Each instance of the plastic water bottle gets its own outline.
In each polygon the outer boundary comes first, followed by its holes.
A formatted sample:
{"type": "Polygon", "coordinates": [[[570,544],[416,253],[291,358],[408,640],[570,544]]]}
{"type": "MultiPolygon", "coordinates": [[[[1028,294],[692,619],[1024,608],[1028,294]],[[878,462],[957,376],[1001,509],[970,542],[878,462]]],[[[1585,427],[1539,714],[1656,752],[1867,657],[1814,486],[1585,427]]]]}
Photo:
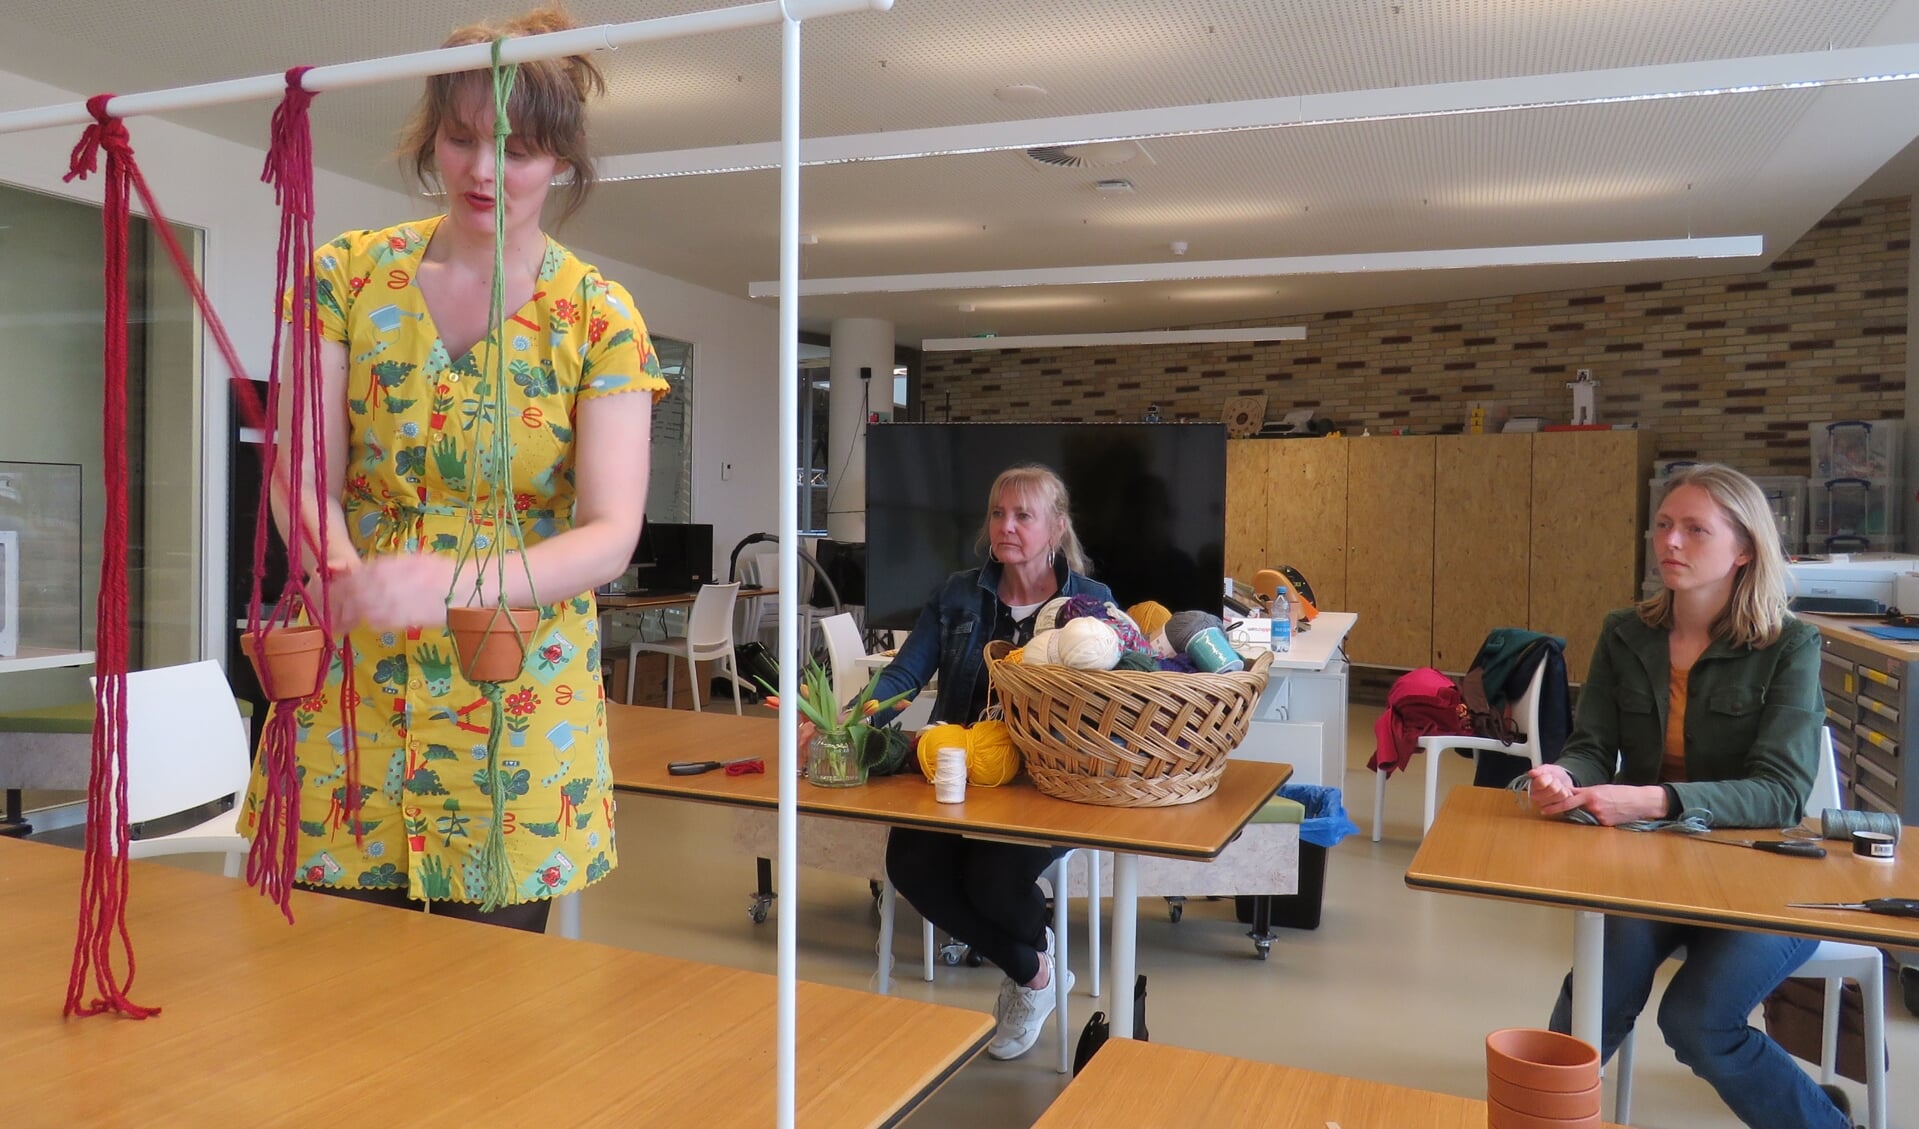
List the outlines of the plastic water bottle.
{"type": "Polygon", "coordinates": [[[1270,609],[1271,625],[1270,650],[1275,653],[1289,652],[1292,639],[1291,604],[1286,587],[1280,586],[1277,590],[1270,609]]]}

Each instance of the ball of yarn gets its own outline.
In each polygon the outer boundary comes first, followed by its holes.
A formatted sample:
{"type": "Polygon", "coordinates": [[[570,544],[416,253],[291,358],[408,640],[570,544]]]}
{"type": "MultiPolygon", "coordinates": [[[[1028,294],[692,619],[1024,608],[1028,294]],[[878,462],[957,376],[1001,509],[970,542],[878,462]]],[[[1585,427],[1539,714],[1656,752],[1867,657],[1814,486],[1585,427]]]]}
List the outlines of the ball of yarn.
{"type": "Polygon", "coordinates": [[[1163,659],[1173,657],[1179,653],[1172,649],[1163,629],[1152,633],[1148,641],[1152,653],[1159,658],[1163,659]]]}
{"type": "Polygon", "coordinates": [[[1055,655],[1059,664],[1075,669],[1088,670],[1111,670],[1118,661],[1122,652],[1119,636],[1112,626],[1097,618],[1084,617],[1067,622],[1056,631],[1055,655]]]}
{"type": "Polygon", "coordinates": [[[1186,673],[1198,673],[1197,664],[1190,658],[1183,654],[1159,659],[1159,668],[1163,671],[1186,673]]]}
{"type": "Polygon", "coordinates": [[[1114,630],[1119,639],[1123,651],[1128,653],[1151,652],[1152,646],[1129,619],[1123,618],[1117,621],[1104,619],[1114,630]]]}
{"type": "Polygon", "coordinates": [[[1056,643],[1058,634],[1057,630],[1045,630],[1037,632],[1022,650],[1022,663],[1028,665],[1048,665],[1057,663],[1056,643]]]}
{"type": "Polygon", "coordinates": [[[1018,774],[1021,764],[1018,752],[1013,746],[1009,730],[1002,721],[981,721],[969,727],[948,723],[930,726],[920,732],[918,748],[919,766],[929,782],[933,780],[937,768],[938,750],[943,747],[958,747],[966,750],[969,783],[980,787],[994,787],[1010,781],[1018,774]]]}
{"type": "Polygon", "coordinates": [[[1114,669],[1144,672],[1156,672],[1160,670],[1159,660],[1152,654],[1138,650],[1129,650],[1122,654],[1114,669]]]}
{"type": "Polygon", "coordinates": [[[1142,601],[1125,610],[1142,634],[1149,638],[1162,629],[1171,617],[1171,611],[1157,601],[1142,601]]]}
{"type": "Polygon", "coordinates": [[[1165,632],[1167,642],[1175,652],[1184,653],[1192,636],[1209,627],[1222,627],[1220,618],[1204,611],[1184,611],[1174,614],[1168,621],[1165,632]]]}
{"type": "Polygon", "coordinates": [[[1059,626],[1059,614],[1069,601],[1068,597],[1060,596],[1047,601],[1035,612],[1034,625],[1035,632],[1053,630],[1059,626]]]}
{"type": "Polygon", "coordinates": [[[1023,662],[1024,652],[1024,648],[1014,648],[1004,655],[1002,661],[1013,663],[1019,663],[1023,662]]]}

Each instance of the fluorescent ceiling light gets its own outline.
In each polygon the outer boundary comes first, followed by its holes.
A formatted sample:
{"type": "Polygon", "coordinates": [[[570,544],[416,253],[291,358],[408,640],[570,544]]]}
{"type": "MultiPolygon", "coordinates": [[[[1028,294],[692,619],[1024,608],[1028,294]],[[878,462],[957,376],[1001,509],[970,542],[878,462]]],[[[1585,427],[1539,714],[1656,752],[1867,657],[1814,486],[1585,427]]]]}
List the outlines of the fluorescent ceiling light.
{"type": "Polygon", "coordinates": [[[976,351],[1049,347],[1181,344],[1270,341],[1294,341],[1306,339],[1306,329],[1302,326],[1269,327],[1203,330],[1156,331],[923,339],[920,346],[925,351],[976,351]]]}
{"type": "MultiPolygon", "coordinates": [[[[1919,79],[1919,45],[1909,43],[1801,53],[1469,81],[1153,109],[806,139],[800,142],[801,165],[901,159],[1293,127],[1344,124],[1859,85],[1919,79]]],[[[780,160],[777,141],[613,156],[598,162],[599,179],[613,181],[778,168],[780,160]]]]}
{"type": "MultiPolygon", "coordinates": [[[[1194,279],[1286,276],[1599,263],[1757,257],[1764,253],[1761,235],[1738,236],[1527,246],[1468,248],[1206,261],[1200,260],[1090,266],[810,279],[799,282],[799,296],[812,296],[1021,287],[1179,281],[1194,279]]],[[[749,297],[778,297],[778,282],[754,282],[749,287],[749,297]]]]}

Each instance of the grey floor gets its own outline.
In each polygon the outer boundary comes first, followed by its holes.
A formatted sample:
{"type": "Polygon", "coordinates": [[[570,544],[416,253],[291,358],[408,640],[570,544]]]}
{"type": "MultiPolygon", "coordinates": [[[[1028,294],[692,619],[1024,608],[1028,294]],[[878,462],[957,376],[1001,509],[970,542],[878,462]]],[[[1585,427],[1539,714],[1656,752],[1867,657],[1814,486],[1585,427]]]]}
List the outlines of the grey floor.
{"type": "MultiPolygon", "coordinates": [[[[1344,795],[1362,830],[1330,854],[1322,923],[1316,931],[1284,931],[1261,963],[1227,902],[1189,902],[1181,922],[1173,925],[1158,899],[1142,900],[1138,961],[1150,977],[1149,1024],[1155,1041],[1462,1095],[1483,1097],[1483,1035],[1501,1026],[1542,1025],[1569,957],[1572,925],[1565,912],[1408,890],[1402,879],[1419,837],[1419,778],[1398,778],[1388,787],[1386,840],[1369,842],[1372,782],[1365,768],[1376,710],[1354,706],[1344,795]]],[[[721,809],[658,800],[626,799],[618,813],[622,865],[585,900],[585,940],[769,972],[775,969],[775,922],[754,925],[746,913],[754,862],[731,844],[729,815],[721,809]]],[[[905,1123],[913,1129],[1030,1125],[1066,1083],[1054,1070],[1056,1047],[1050,1031],[1024,1060],[1006,1064],[981,1058],[964,1069],[905,1123]]],[[[808,980],[859,988],[871,985],[877,918],[865,880],[803,869],[800,875],[800,975],[808,980]]],[[[1648,1019],[1641,1031],[1634,1124],[1661,1129],[1732,1129],[1738,1124],[1705,1085],[1674,1062],[1648,1019]]],[[[894,990],[905,997],[989,1011],[1000,979],[992,968],[938,967],[934,983],[918,980],[919,918],[903,910],[896,953],[912,967],[894,990]]],[[[1892,1129],[1919,1128],[1919,1023],[1900,1006],[1894,987],[1890,1020],[1892,1129]]],[[[1073,962],[1084,980],[1084,903],[1073,902],[1073,962]]],[[[1457,757],[1442,773],[1442,789],[1470,781],[1470,763],[1457,757]]],[[[1081,990],[1073,999],[1075,1029],[1096,1006],[1081,990]]],[[[1845,1082],[1864,1120],[1864,1087],[1845,1082]]]]}

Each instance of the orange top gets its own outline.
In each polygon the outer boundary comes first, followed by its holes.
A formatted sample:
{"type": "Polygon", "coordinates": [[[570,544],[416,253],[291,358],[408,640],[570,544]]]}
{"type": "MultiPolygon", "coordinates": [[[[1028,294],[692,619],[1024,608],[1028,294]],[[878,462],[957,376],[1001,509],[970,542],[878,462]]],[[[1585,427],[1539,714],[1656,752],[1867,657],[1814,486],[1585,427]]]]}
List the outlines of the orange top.
{"type": "Polygon", "coordinates": [[[1687,701],[1687,688],[1690,668],[1672,667],[1669,681],[1669,712],[1665,735],[1665,743],[1659,780],[1663,783],[1685,782],[1687,778],[1685,766],[1685,737],[1684,726],[1687,701]]]}

